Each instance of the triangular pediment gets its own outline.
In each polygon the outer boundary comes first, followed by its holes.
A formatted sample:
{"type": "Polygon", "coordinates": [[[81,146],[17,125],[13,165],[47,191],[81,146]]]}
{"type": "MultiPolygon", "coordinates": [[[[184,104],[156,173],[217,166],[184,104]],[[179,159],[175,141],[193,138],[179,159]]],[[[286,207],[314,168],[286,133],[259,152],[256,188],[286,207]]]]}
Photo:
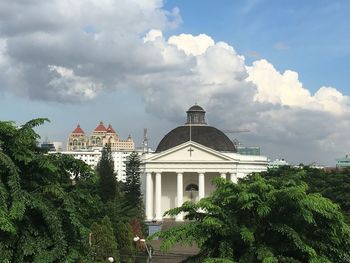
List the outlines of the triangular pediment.
{"type": "Polygon", "coordinates": [[[207,162],[205,163],[212,162],[232,162],[236,161],[223,153],[219,152],[207,147],[192,141],[189,141],[182,144],[167,150],[167,151],[152,154],[152,155],[144,161],[149,162],[207,162]]]}

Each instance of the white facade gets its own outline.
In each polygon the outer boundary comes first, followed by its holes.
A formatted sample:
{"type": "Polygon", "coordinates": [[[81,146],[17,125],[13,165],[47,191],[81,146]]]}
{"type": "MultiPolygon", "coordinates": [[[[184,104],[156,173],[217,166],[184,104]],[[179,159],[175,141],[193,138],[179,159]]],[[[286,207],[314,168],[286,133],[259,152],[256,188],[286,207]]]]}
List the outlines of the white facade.
{"type": "MultiPolygon", "coordinates": [[[[114,163],[114,168],[115,172],[117,175],[117,180],[120,181],[125,181],[126,177],[126,165],[127,157],[133,152],[131,151],[112,151],[112,155],[114,163]]],[[[82,160],[93,168],[97,168],[96,167],[101,157],[102,153],[100,149],[92,151],[65,151],[60,153],[64,154],[71,155],[76,159],[82,160]]],[[[57,152],[53,152],[51,153],[55,153],[57,152]]]]}
{"type": "MultiPolygon", "coordinates": [[[[219,176],[236,183],[238,179],[244,177],[253,172],[267,171],[267,158],[263,156],[257,156],[241,155],[237,153],[233,153],[220,152],[207,147],[193,141],[188,141],[162,152],[145,154],[143,155],[142,164],[142,189],[146,212],[146,220],[150,221],[153,220],[161,221],[169,216],[163,217],[164,213],[168,210],[182,205],[187,200],[197,201],[202,198],[211,194],[215,188],[212,183],[213,178],[219,176]]],[[[183,221],[183,215],[177,215],[176,220],[183,221]]]]}

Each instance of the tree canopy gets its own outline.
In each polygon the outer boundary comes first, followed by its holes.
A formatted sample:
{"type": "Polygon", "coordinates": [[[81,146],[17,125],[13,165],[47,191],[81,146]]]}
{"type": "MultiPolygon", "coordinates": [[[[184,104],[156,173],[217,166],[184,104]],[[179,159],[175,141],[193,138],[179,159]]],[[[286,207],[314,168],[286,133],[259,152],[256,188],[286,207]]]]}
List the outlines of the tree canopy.
{"type": "Polygon", "coordinates": [[[103,201],[113,200],[116,196],[117,190],[117,183],[116,176],[114,172],[114,163],[113,159],[110,145],[107,145],[107,146],[103,148],[101,158],[97,166],[96,170],[99,176],[99,192],[101,197],[103,201]]]}
{"type": "MultiPolygon", "coordinates": [[[[103,169],[100,161],[100,174],[95,173],[87,164],[68,155],[56,154],[48,154],[37,146],[37,141],[39,137],[34,130],[36,126],[44,123],[47,119],[36,119],[18,127],[12,122],[0,122],[0,254],[1,262],[36,262],[40,263],[59,262],[105,262],[105,258],[109,253],[116,258],[116,262],[133,260],[135,252],[135,246],[132,242],[134,227],[133,221],[138,211],[129,208],[123,193],[119,196],[111,191],[107,195],[101,190],[100,175],[106,171],[112,171],[113,165],[108,149],[101,161],[107,164],[103,169]],[[103,246],[103,252],[97,243],[109,243],[103,246]],[[91,247],[88,240],[89,235],[93,237],[91,247]],[[118,257],[118,250],[123,252],[118,257]]],[[[115,184],[112,188],[116,191],[115,184]]]]}
{"type": "Polygon", "coordinates": [[[96,222],[92,224],[91,229],[91,256],[94,260],[102,262],[107,262],[107,259],[112,256],[117,263],[119,260],[118,250],[118,246],[115,238],[113,229],[112,224],[108,216],[106,216],[100,222],[96,222]]]}
{"type": "Polygon", "coordinates": [[[3,260],[11,262],[57,262],[64,258],[69,262],[73,262],[86,251],[86,245],[83,241],[89,231],[83,223],[82,213],[79,212],[80,206],[77,201],[83,199],[87,201],[91,198],[89,193],[77,193],[77,188],[72,183],[71,174],[75,173],[77,167],[83,168],[82,178],[90,178],[92,175],[91,171],[84,163],[67,158],[60,155],[48,155],[42,152],[37,146],[38,135],[34,132],[33,128],[38,125],[44,123],[47,119],[35,119],[19,127],[10,122],[0,122],[0,254],[3,260]],[[72,165],[73,161],[76,165],[72,165]]]}
{"type": "Polygon", "coordinates": [[[282,181],[287,182],[291,180],[296,181],[302,181],[306,183],[309,187],[308,191],[311,193],[321,193],[323,196],[328,198],[339,205],[345,217],[347,222],[350,223],[350,169],[333,169],[329,171],[321,169],[311,168],[306,166],[302,169],[289,167],[282,167],[278,169],[273,169],[261,174],[265,178],[269,178],[282,181]]]}
{"type": "Polygon", "coordinates": [[[288,180],[284,181],[273,178],[264,178],[259,175],[254,175],[242,180],[237,184],[219,178],[215,178],[216,189],[211,196],[200,200],[197,204],[190,202],[185,202],[182,207],[170,210],[166,213],[173,216],[183,211],[190,223],[179,226],[164,232],[157,233],[164,241],[161,248],[166,249],[178,242],[187,244],[198,243],[201,252],[191,261],[196,262],[332,262],[350,262],[350,253],[348,249],[350,244],[350,228],[344,221],[343,216],[338,206],[318,193],[309,193],[307,184],[300,180],[288,180]]]}
{"type": "Polygon", "coordinates": [[[141,175],[140,168],[140,164],[141,162],[139,156],[137,152],[132,152],[129,156],[127,161],[126,168],[126,179],[124,189],[126,198],[130,203],[131,205],[140,207],[142,202],[141,198],[142,198],[141,190],[140,173],[141,175]]]}

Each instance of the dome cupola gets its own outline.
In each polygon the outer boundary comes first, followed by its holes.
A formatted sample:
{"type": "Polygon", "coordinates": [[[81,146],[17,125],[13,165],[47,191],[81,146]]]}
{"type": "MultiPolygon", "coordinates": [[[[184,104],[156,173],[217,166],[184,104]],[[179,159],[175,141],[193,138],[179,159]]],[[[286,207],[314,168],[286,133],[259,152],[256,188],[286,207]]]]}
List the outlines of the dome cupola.
{"type": "Polygon", "coordinates": [[[205,120],[205,110],[200,106],[196,104],[194,105],[188,109],[187,114],[187,120],[186,125],[207,125],[207,124],[205,120]]]}
{"type": "Polygon", "coordinates": [[[187,121],[184,126],[180,126],[174,129],[167,134],[163,138],[158,145],[156,152],[162,152],[188,141],[193,141],[200,144],[220,152],[238,152],[232,141],[221,131],[214,127],[208,126],[205,120],[205,110],[201,107],[197,105],[193,105],[187,112],[187,121]]]}

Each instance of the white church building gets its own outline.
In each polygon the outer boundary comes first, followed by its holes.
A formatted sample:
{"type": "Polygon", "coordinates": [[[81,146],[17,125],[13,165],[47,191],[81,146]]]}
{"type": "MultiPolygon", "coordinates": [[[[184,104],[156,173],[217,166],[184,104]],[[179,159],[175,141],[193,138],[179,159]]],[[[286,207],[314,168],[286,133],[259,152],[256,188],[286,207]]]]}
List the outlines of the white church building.
{"type": "MultiPolygon", "coordinates": [[[[205,119],[205,112],[203,108],[197,105],[193,105],[187,112],[187,122],[182,126],[177,127],[168,133],[160,142],[155,152],[144,154],[142,161],[142,191],[145,204],[146,218],[147,221],[163,221],[165,212],[170,209],[180,206],[187,200],[196,201],[211,194],[215,188],[212,182],[213,178],[220,176],[235,183],[241,178],[253,172],[267,171],[267,158],[263,156],[240,155],[232,141],[222,132],[214,127],[208,126],[205,119]]],[[[183,215],[179,214],[176,218],[177,221],[183,221],[183,215]]]]}

